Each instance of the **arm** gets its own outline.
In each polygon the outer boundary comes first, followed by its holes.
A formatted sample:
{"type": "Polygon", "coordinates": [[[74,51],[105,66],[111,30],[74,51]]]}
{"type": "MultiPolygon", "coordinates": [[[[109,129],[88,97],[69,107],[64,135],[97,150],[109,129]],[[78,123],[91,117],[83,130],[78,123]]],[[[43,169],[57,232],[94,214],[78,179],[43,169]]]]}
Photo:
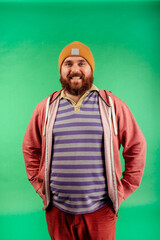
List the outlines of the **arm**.
{"type": "Polygon", "coordinates": [[[119,117],[118,121],[119,131],[119,140],[123,147],[123,154],[122,152],[125,162],[125,169],[123,173],[123,177],[121,180],[124,190],[124,199],[125,199],[133,192],[139,187],[142,177],[144,169],[146,156],[146,142],[144,137],[133,115],[130,110],[127,106],[122,100],[121,103],[121,107],[119,111],[119,117]]]}
{"type": "Polygon", "coordinates": [[[26,168],[27,176],[29,180],[37,192],[39,188],[38,176],[40,163],[41,155],[41,134],[42,130],[40,115],[38,110],[38,106],[37,106],[34,111],[32,115],[31,119],[28,126],[23,140],[23,144],[22,146],[25,164],[26,168]]]}

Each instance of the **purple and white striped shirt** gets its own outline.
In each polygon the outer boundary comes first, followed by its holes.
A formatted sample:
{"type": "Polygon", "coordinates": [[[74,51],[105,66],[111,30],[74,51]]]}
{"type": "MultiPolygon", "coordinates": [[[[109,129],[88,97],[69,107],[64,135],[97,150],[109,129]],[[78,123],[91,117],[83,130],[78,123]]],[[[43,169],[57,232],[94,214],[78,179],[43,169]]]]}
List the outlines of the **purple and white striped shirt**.
{"type": "Polygon", "coordinates": [[[108,196],[106,179],[105,174],[104,152],[103,131],[103,127],[101,122],[101,118],[99,110],[98,95],[98,91],[90,91],[81,104],[80,111],[76,112],[72,103],[67,99],[61,97],[56,118],[53,128],[53,139],[52,158],[50,180],[50,186],[53,204],[58,208],[66,212],[73,214],[83,214],[95,211],[105,205],[110,200],[108,196]]]}

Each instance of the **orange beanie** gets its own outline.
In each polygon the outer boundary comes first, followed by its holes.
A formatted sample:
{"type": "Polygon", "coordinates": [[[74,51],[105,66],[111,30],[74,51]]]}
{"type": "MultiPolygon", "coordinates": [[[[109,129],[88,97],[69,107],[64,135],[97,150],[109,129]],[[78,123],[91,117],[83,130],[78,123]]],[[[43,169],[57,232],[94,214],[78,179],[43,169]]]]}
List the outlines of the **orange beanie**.
{"type": "Polygon", "coordinates": [[[61,52],[59,56],[59,63],[58,61],[59,67],[59,72],[60,74],[61,66],[62,64],[65,59],[66,58],[70,56],[80,56],[86,59],[90,66],[91,66],[93,72],[94,74],[95,65],[93,56],[91,51],[87,46],[80,42],[76,41],[75,41],[71,43],[64,48],[61,52]]]}

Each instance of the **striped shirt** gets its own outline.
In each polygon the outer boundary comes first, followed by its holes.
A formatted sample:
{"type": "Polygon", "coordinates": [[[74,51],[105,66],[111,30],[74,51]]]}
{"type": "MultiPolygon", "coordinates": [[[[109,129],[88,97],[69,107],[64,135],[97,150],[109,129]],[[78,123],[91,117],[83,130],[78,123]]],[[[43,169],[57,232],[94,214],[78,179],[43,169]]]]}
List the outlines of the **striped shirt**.
{"type": "Polygon", "coordinates": [[[103,129],[100,116],[97,91],[90,91],[83,101],[78,111],[68,99],[61,97],[54,126],[53,127],[53,145],[51,169],[50,180],[50,186],[53,204],[58,208],[66,212],[73,214],[82,214],[92,212],[98,209],[108,203],[109,199],[107,192],[107,186],[105,174],[104,155],[103,129]]]}

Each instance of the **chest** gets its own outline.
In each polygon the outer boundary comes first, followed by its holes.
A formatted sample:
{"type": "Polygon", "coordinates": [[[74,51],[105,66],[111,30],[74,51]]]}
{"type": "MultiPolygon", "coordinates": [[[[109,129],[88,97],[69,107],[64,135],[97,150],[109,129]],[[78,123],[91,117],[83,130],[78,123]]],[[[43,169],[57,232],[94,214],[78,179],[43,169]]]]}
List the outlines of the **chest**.
{"type": "Polygon", "coordinates": [[[81,134],[86,135],[91,135],[91,137],[95,138],[97,134],[97,136],[103,135],[103,130],[99,108],[98,95],[96,92],[93,92],[88,95],[83,101],[80,105],[74,106],[68,99],[62,98],[59,103],[57,114],[55,121],[55,123],[53,129],[53,136],[56,137],[64,135],[77,135],[81,134]]]}

